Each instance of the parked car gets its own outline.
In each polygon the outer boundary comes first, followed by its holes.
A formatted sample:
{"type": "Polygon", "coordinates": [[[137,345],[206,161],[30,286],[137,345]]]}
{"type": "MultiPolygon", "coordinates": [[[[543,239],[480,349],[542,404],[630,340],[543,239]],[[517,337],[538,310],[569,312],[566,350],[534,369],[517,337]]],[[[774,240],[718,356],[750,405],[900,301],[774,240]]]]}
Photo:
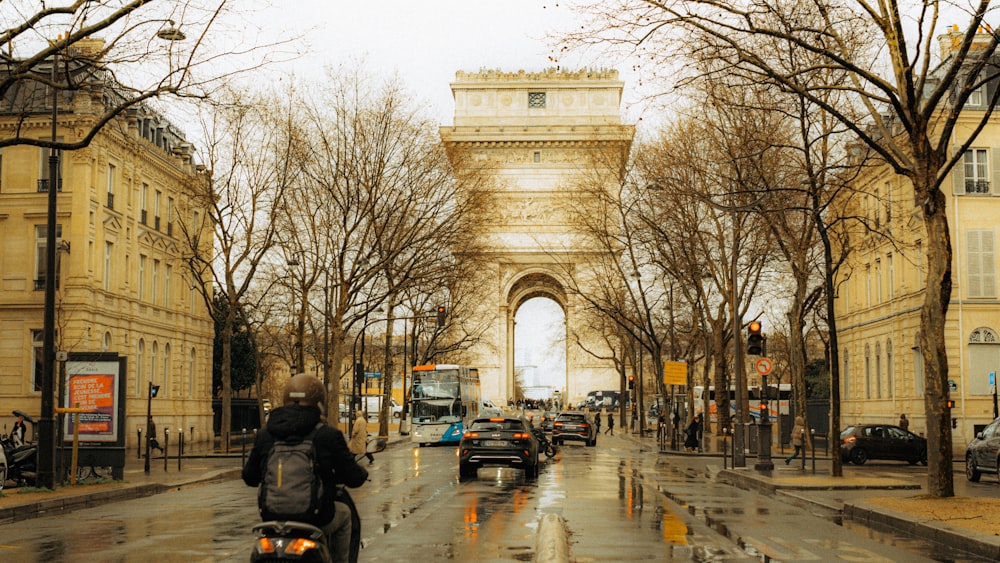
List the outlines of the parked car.
{"type": "Polygon", "coordinates": [[[997,418],[975,437],[967,446],[965,457],[967,479],[974,482],[979,481],[982,473],[990,473],[997,474],[1000,479],[1000,418],[997,418]]]}
{"type": "Polygon", "coordinates": [[[547,411],[542,414],[539,425],[542,430],[546,432],[551,432],[553,428],[553,424],[555,419],[558,415],[558,413],[551,411],[547,411]]]}
{"type": "Polygon", "coordinates": [[[485,417],[503,417],[504,415],[503,410],[490,400],[488,399],[481,399],[479,409],[480,416],[485,417]]]}
{"type": "Polygon", "coordinates": [[[846,427],[840,434],[841,459],[860,465],[871,459],[894,460],[902,460],[914,464],[918,463],[927,464],[927,444],[926,439],[894,425],[882,424],[865,424],[846,427]]]}
{"type": "Polygon", "coordinates": [[[583,441],[587,446],[592,447],[596,445],[596,428],[589,413],[581,411],[569,411],[558,414],[553,422],[552,437],[552,443],[559,446],[567,440],[576,441],[583,441]]]}
{"type": "Polygon", "coordinates": [[[532,432],[531,424],[524,417],[514,416],[475,418],[462,436],[459,445],[459,473],[461,477],[474,476],[480,467],[491,465],[498,465],[524,469],[528,477],[537,476],[539,465],[539,442],[532,432]]]}

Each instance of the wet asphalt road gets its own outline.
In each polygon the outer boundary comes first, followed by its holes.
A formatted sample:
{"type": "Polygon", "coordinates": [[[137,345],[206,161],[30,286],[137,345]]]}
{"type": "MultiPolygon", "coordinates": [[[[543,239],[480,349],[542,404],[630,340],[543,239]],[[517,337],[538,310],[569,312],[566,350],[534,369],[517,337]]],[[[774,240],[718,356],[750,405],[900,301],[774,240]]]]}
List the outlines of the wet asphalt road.
{"type": "MultiPolygon", "coordinates": [[[[353,494],[363,517],[363,561],[533,561],[537,526],[542,515],[552,511],[565,518],[573,561],[862,561],[974,561],[919,541],[851,526],[843,527],[830,513],[712,482],[705,477],[705,464],[720,462],[718,458],[668,456],[639,448],[633,440],[600,436],[596,449],[567,443],[556,458],[544,464],[538,479],[528,479],[517,469],[484,468],[472,479],[458,480],[455,447],[417,448],[401,443],[377,455],[369,483],[353,494]]],[[[246,561],[252,540],[249,527],[257,520],[255,491],[235,481],[188,488],[143,499],[114,503],[77,512],[0,526],[0,561],[246,561]]]]}

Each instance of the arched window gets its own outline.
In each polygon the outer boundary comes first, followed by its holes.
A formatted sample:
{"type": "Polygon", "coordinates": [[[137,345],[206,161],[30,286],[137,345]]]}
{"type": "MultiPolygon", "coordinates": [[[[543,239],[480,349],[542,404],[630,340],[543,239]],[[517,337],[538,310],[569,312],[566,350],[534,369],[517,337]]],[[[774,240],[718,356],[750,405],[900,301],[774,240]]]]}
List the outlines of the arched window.
{"type": "Polygon", "coordinates": [[[866,343],[864,351],[864,359],[865,367],[864,365],[865,375],[865,398],[869,400],[872,396],[872,382],[871,357],[870,346],[866,343]]]}
{"type": "Polygon", "coordinates": [[[142,397],[143,370],[143,366],[145,346],[144,340],[140,338],[137,349],[136,368],[136,388],[135,393],[137,397],[142,397]]]}
{"type": "Polygon", "coordinates": [[[192,348],[189,355],[187,372],[188,380],[186,392],[188,397],[192,397],[194,392],[194,384],[195,362],[196,355],[194,347],[192,348]]]}
{"type": "Polygon", "coordinates": [[[154,341],[151,348],[150,369],[149,380],[154,386],[157,385],[156,380],[156,373],[158,350],[158,343],[154,341]]]}
{"type": "Polygon", "coordinates": [[[894,363],[892,341],[887,339],[886,346],[886,364],[887,386],[887,397],[891,399],[894,395],[895,386],[894,383],[894,363]]]}
{"type": "Polygon", "coordinates": [[[845,349],[842,352],[843,360],[842,358],[843,366],[842,371],[843,393],[844,398],[850,398],[850,373],[849,350],[845,349]]]}
{"type": "Polygon", "coordinates": [[[875,347],[875,356],[874,360],[875,374],[875,398],[882,398],[882,377],[881,354],[881,348],[880,343],[876,342],[875,347]]]}
{"type": "Polygon", "coordinates": [[[161,390],[165,396],[169,392],[170,384],[170,345],[168,343],[164,345],[163,360],[163,381],[161,390]]]}
{"type": "Polygon", "coordinates": [[[111,334],[108,330],[104,334],[102,344],[102,351],[107,352],[111,350],[112,340],[111,334]]]}
{"type": "Polygon", "coordinates": [[[980,396],[992,394],[992,388],[989,383],[989,373],[998,371],[1000,364],[1000,339],[995,331],[987,327],[979,327],[971,333],[968,342],[968,361],[969,369],[965,372],[969,375],[965,379],[966,391],[971,395],[976,395],[980,396]]]}

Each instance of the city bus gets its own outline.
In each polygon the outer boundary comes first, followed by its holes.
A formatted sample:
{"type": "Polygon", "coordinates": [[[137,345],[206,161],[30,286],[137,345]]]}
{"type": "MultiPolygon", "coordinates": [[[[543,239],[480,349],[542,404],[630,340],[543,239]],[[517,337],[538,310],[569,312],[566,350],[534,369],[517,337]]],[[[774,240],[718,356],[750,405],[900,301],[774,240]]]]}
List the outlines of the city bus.
{"type": "Polygon", "coordinates": [[[481,399],[480,379],[477,368],[450,364],[413,366],[410,398],[411,402],[411,440],[421,446],[437,444],[457,444],[461,438],[465,427],[470,421],[478,416],[481,399]]]}
{"type": "MultiPolygon", "coordinates": [[[[779,415],[789,416],[790,410],[791,384],[772,385],[768,385],[768,417],[772,422],[776,422],[779,415]]],[[[748,389],[749,403],[749,414],[754,421],[760,418],[761,395],[759,387],[751,385],[748,389]]],[[[717,406],[715,402],[715,390],[713,385],[708,388],[709,421],[717,422],[717,406]]],[[[703,392],[704,386],[695,386],[694,397],[695,413],[700,414],[704,412],[703,392]]],[[[735,388],[730,388],[730,415],[733,419],[736,415],[736,395],[735,388]]]]}

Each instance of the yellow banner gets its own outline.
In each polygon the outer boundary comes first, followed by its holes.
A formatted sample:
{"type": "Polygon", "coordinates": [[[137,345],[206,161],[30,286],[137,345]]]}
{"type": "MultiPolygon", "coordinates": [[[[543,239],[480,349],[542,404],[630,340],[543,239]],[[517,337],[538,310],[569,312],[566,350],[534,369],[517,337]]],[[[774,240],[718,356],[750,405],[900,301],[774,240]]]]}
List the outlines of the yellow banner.
{"type": "Polygon", "coordinates": [[[687,384],[687,362],[682,362],[666,361],[664,364],[664,385],[679,385],[683,386],[687,384]]]}

